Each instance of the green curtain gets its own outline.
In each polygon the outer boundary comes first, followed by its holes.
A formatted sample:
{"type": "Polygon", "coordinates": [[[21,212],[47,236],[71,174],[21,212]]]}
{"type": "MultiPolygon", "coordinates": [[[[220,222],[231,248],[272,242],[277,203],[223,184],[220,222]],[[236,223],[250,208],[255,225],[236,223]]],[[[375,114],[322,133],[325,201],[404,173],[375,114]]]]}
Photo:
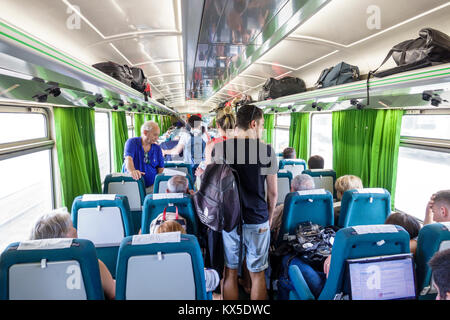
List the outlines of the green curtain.
{"type": "Polygon", "coordinates": [[[391,205],[394,209],[395,197],[395,190],[401,125],[403,110],[369,109],[371,110],[351,110],[347,111],[333,112],[332,118],[333,136],[333,162],[334,168],[338,177],[348,174],[352,174],[360,177],[365,187],[378,187],[387,189],[391,194],[391,205]]]}
{"type": "Polygon", "coordinates": [[[296,151],[297,158],[301,159],[308,160],[309,148],[309,127],[310,117],[309,113],[291,113],[291,122],[289,136],[289,146],[295,149],[296,151]]]}
{"type": "Polygon", "coordinates": [[[264,130],[262,140],[266,143],[272,145],[273,143],[273,136],[275,120],[275,114],[264,114],[264,130]]]}
{"type": "Polygon", "coordinates": [[[153,120],[153,118],[151,114],[146,114],[145,117],[145,121],[149,121],[153,120]]]}
{"type": "Polygon", "coordinates": [[[62,108],[54,107],[54,113],[56,144],[60,173],[62,194],[62,203],[70,211],[75,197],[89,193],[101,193],[101,187],[100,172],[95,141],[95,113],[93,109],[73,107],[74,108],[62,108]]]}
{"type": "Polygon", "coordinates": [[[126,116],[124,111],[120,111],[116,112],[112,112],[112,134],[113,140],[112,138],[113,160],[113,168],[114,172],[121,172],[123,163],[124,146],[128,138],[128,128],[126,120],[126,116]]]}
{"type": "Polygon", "coordinates": [[[144,124],[145,120],[145,115],[141,113],[135,113],[134,116],[134,124],[135,136],[137,137],[141,136],[141,126],[144,124]]]}
{"type": "Polygon", "coordinates": [[[213,117],[212,122],[212,126],[211,124],[212,128],[216,128],[216,117],[213,117]]]}

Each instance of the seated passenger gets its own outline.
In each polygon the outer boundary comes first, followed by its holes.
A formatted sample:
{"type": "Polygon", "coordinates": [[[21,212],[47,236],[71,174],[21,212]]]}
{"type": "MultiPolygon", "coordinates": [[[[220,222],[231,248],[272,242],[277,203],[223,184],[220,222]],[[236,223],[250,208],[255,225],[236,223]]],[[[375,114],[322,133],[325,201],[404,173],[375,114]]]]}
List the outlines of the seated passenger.
{"type": "MultiPolygon", "coordinates": [[[[37,220],[32,230],[30,240],[34,240],[58,238],[78,238],[77,231],[73,226],[70,214],[66,212],[57,211],[44,215],[37,220]]],[[[102,261],[98,259],[102,286],[106,299],[115,299],[115,281],[112,277],[110,272],[102,261]]]]}
{"type": "MultiPolygon", "coordinates": [[[[294,192],[314,189],[315,187],[314,181],[312,177],[306,174],[300,174],[293,179],[291,183],[291,192],[294,192]]],[[[270,226],[272,234],[272,239],[275,240],[278,238],[278,233],[280,229],[282,223],[282,219],[284,207],[284,204],[279,204],[275,209],[271,221],[270,226]]]]}
{"type": "Polygon", "coordinates": [[[402,227],[407,231],[410,236],[410,250],[414,255],[417,247],[417,239],[421,226],[419,222],[414,218],[410,215],[403,213],[399,212],[395,212],[390,214],[384,223],[387,224],[398,225],[402,227]]]}
{"type": "Polygon", "coordinates": [[[311,156],[308,161],[308,167],[310,170],[313,169],[324,169],[324,160],[321,156],[317,155],[313,155],[315,156],[311,156]]]}
{"type": "Polygon", "coordinates": [[[296,152],[294,148],[290,147],[286,148],[285,148],[282,153],[283,159],[296,159],[296,152]]]}
{"type": "MultiPolygon", "coordinates": [[[[166,192],[169,193],[187,193],[193,195],[195,191],[189,189],[188,179],[186,177],[179,175],[175,175],[168,180],[166,192]]],[[[141,230],[140,228],[138,234],[141,234],[141,230]]]]}
{"type": "Polygon", "coordinates": [[[339,219],[339,215],[341,206],[341,202],[344,192],[354,189],[362,189],[363,185],[361,180],[359,177],[352,175],[345,175],[338,178],[335,183],[336,194],[338,201],[334,203],[334,217],[335,225],[337,225],[339,219]]]}
{"type": "Polygon", "coordinates": [[[136,137],[128,139],[124,148],[124,165],[126,172],[130,173],[134,180],[139,180],[143,175],[145,182],[146,194],[153,192],[153,186],[156,174],[163,172],[164,164],[164,158],[160,147],[157,143],[159,137],[160,131],[158,124],[153,121],[146,121],[141,127],[141,137],[136,137]]]}
{"type": "MultiPolygon", "coordinates": [[[[219,276],[219,275],[216,270],[212,269],[209,269],[205,268],[204,271],[206,286],[206,291],[209,292],[214,291],[217,287],[220,281],[219,276]]],[[[182,226],[182,225],[177,222],[172,220],[173,221],[166,221],[161,224],[155,233],[175,232],[179,231],[183,234],[187,233],[186,232],[182,226]]]]}
{"type": "Polygon", "coordinates": [[[442,190],[434,194],[433,194],[427,205],[425,214],[424,225],[425,225],[437,222],[446,222],[450,221],[450,190],[442,190]]]}
{"type": "Polygon", "coordinates": [[[445,250],[436,252],[433,256],[428,263],[431,269],[432,273],[433,284],[436,289],[438,293],[435,300],[450,300],[450,249],[445,250]]]}

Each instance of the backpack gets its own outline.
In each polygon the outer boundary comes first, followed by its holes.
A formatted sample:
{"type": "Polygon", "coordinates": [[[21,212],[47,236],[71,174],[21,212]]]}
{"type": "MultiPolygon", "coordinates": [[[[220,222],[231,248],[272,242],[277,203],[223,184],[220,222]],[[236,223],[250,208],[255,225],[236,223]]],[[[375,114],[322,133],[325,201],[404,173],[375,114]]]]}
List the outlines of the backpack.
{"type": "Polygon", "coordinates": [[[214,231],[220,232],[223,230],[230,233],[234,228],[240,224],[242,220],[241,213],[241,206],[239,188],[239,178],[236,171],[227,164],[220,164],[212,163],[207,166],[202,177],[202,182],[199,191],[194,194],[193,201],[197,216],[202,223],[214,231]]]}
{"type": "Polygon", "coordinates": [[[133,79],[133,75],[131,69],[126,65],[120,65],[116,63],[109,61],[110,62],[105,62],[94,64],[93,67],[97,69],[123,83],[129,86],[131,86],[133,79]]]}
{"type": "Polygon", "coordinates": [[[324,69],[319,77],[316,84],[316,88],[324,88],[333,86],[347,83],[359,80],[360,75],[359,68],[355,66],[350,65],[344,62],[342,62],[331,68],[324,69]]]}
{"type": "Polygon", "coordinates": [[[171,212],[166,212],[167,208],[167,206],[164,210],[163,213],[159,214],[151,223],[150,225],[150,229],[149,233],[152,234],[156,233],[156,232],[159,228],[160,225],[164,222],[170,220],[174,220],[179,223],[181,224],[181,225],[184,229],[186,232],[186,219],[179,215],[178,212],[178,207],[175,206],[176,210],[176,212],[175,213],[171,212]]]}
{"type": "Polygon", "coordinates": [[[303,80],[299,78],[291,77],[287,76],[282,78],[278,80],[274,78],[269,78],[263,86],[259,94],[259,101],[270,99],[275,99],[280,97],[294,94],[299,93],[306,91],[306,86],[303,80]]]}
{"type": "Polygon", "coordinates": [[[205,153],[206,142],[203,140],[202,136],[197,136],[197,137],[191,132],[188,133],[191,135],[190,144],[191,164],[199,164],[200,162],[204,160],[204,151],[205,153]],[[195,153],[196,150],[195,145],[198,145],[200,140],[201,140],[202,145],[201,146],[201,150],[202,154],[201,155],[201,159],[197,156],[196,158],[195,153]]]}

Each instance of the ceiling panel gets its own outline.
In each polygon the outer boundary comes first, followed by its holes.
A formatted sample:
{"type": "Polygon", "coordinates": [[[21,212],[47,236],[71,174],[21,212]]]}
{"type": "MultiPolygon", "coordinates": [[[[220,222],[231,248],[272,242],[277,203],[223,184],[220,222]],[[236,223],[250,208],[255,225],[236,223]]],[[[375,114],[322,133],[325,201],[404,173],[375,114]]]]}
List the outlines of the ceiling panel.
{"type": "Polygon", "coordinates": [[[394,25],[448,2],[444,0],[398,0],[394,1],[390,0],[333,0],[296,30],[292,35],[300,35],[319,38],[347,45],[379,32],[394,25]],[[369,28],[370,24],[378,15],[381,29],[369,28]]]}
{"type": "Polygon", "coordinates": [[[317,44],[294,40],[285,39],[261,58],[261,62],[270,62],[274,64],[272,68],[278,71],[279,65],[283,65],[292,68],[296,69],[305,64],[324,55],[331,53],[335,49],[321,44],[317,44]]]}
{"type": "Polygon", "coordinates": [[[98,0],[94,1],[90,0],[67,0],[70,4],[79,6],[81,12],[89,21],[93,23],[100,32],[106,37],[114,36],[114,35],[146,30],[164,29],[175,30],[177,26],[174,11],[174,1],[168,0],[163,1],[159,0],[98,0]]]}
{"type": "Polygon", "coordinates": [[[287,72],[291,71],[290,69],[279,66],[260,64],[256,64],[256,63],[251,65],[242,73],[245,75],[251,75],[260,77],[266,79],[272,77],[277,77],[287,72]]]}
{"type": "Polygon", "coordinates": [[[155,86],[159,86],[165,83],[178,82],[182,82],[184,78],[184,77],[180,75],[178,76],[165,76],[159,77],[161,76],[155,77],[151,77],[150,80],[155,86]]]}

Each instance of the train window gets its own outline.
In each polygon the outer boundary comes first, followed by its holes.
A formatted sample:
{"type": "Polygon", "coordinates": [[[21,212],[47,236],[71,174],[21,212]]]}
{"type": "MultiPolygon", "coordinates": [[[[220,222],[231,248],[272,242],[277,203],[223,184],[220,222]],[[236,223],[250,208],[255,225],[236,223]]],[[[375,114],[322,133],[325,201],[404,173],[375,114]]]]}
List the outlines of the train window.
{"type": "Polygon", "coordinates": [[[450,153],[419,149],[407,147],[400,147],[399,153],[396,190],[395,207],[402,211],[412,215],[421,220],[424,220],[425,210],[426,206],[432,194],[440,190],[449,189],[448,181],[450,181],[450,153]]]}
{"type": "Polygon", "coordinates": [[[130,138],[134,137],[134,126],[133,115],[131,113],[127,113],[126,116],[127,125],[128,131],[128,138],[130,138]]]}
{"type": "Polygon", "coordinates": [[[46,119],[44,115],[39,113],[2,113],[0,119],[0,144],[22,141],[38,139],[47,137],[46,119]]]}
{"type": "Polygon", "coordinates": [[[110,121],[109,114],[105,112],[95,112],[95,135],[97,151],[100,170],[101,181],[103,181],[107,174],[111,173],[111,167],[110,144],[110,121]]]}
{"type": "Polygon", "coordinates": [[[333,169],[333,157],[332,134],[332,113],[326,113],[320,114],[314,113],[311,118],[310,153],[312,155],[321,155],[324,159],[324,164],[325,168],[329,169],[333,169]]]}
{"type": "Polygon", "coordinates": [[[50,158],[51,150],[44,150],[7,159],[0,162],[0,175],[2,179],[0,186],[0,206],[1,210],[0,219],[0,251],[4,250],[6,246],[13,242],[25,240],[29,238],[32,226],[38,217],[52,209],[52,190],[50,158]]]}
{"type": "Polygon", "coordinates": [[[420,115],[403,115],[402,121],[401,136],[410,137],[432,138],[441,139],[446,139],[450,140],[450,115],[422,114],[420,115]]]}
{"type": "Polygon", "coordinates": [[[275,152],[277,153],[281,153],[285,148],[289,147],[289,133],[290,121],[291,117],[290,114],[278,114],[280,115],[276,115],[276,123],[274,133],[275,135],[274,140],[274,144],[275,152]]]}

